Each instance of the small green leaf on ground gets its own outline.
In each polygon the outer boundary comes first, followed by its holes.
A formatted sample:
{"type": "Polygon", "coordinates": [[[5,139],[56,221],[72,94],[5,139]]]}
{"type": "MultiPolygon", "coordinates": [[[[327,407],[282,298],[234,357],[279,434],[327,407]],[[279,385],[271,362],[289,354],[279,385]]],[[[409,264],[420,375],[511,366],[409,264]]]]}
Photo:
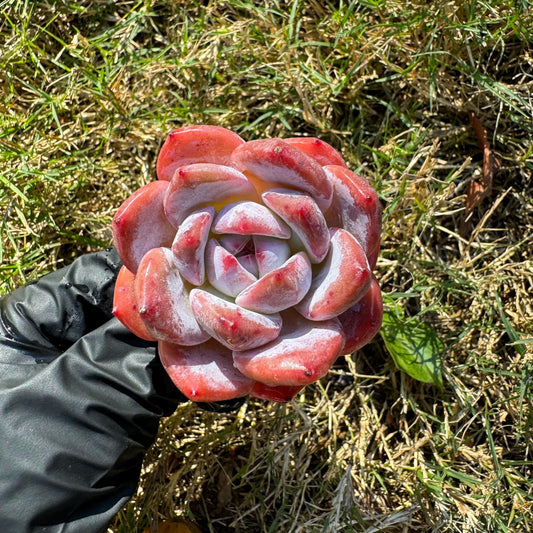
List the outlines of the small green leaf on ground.
{"type": "Polygon", "coordinates": [[[499,313],[503,324],[507,334],[512,344],[516,345],[516,349],[523,357],[526,353],[526,348],[525,343],[521,342],[521,336],[512,325],[505,313],[499,294],[496,292],[494,292],[494,296],[499,313]]]}
{"type": "Polygon", "coordinates": [[[442,388],[442,359],[443,345],[436,333],[428,324],[413,318],[405,318],[399,313],[392,311],[384,311],[381,335],[387,348],[397,367],[415,379],[425,383],[432,383],[442,388]]]}

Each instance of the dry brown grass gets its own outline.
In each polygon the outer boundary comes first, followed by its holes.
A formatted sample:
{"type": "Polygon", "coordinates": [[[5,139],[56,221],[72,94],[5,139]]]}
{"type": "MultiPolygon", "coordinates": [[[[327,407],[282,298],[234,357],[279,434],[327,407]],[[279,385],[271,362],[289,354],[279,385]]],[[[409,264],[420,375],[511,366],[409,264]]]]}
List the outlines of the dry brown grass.
{"type": "Polygon", "coordinates": [[[236,413],[225,415],[204,412],[191,404],[183,405],[164,424],[147,458],[139,491],[110,528],[113,533],[138,531],[159,521],[186,514],[209,532],[531,531],[532,488],[533,264],[532,20],[530,7],[524,2],[397,2],[325,3],[314,1],[140,2],[80,1],[76,3],[0,1],[1,80],[0,199],[2,210],[2,285],[5,290],[110,242],[109,218],[129,193],[154,177],[155,158],[167,132],[183,124],[211,123],[233,128],[246,138],[303,134],[318,135],[341,150],[353,169],[367,176],[378,190],[385,207],[383,249],[376,271],[388,300],[435,329],[445,344],[443,389],[418,382],[395,369],[381,339],[339,363],[327,380],[307,389],[288,405],[270,405],[251,399],[236,413]],[[468,117],[472,112],[481,121],[499,168],[495,168],[491,192],[465,219],[470,181],[483,179],[483,155],[468,117]]]}

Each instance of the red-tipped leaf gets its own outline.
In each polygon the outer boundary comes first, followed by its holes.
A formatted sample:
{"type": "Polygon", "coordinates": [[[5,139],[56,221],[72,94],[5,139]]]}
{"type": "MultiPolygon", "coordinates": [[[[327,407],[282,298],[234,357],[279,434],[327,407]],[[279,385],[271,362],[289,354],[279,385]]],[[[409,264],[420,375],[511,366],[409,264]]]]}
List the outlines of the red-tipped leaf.
{"type": "Polygon", "coordinates": [[[300,385],[294,386],[271,386],[259,382],[255,382],[250,392],[250,396],[269,401],[273,401],[283,403],[287,403],[299,392],[305,387],[300,385]]]}
{"type": "Polygon", "coordinates": [[[247,395],[255,382],[241,373],[234,367],[231,351],[214,340],[210,340],[200,345],[186,347],[164,342],[159,342],[158,349],[162,364],[177,388],[189,399],[196,402],[213,402],[229,400],[247,395]]]}
{"type": "Polygon", "coordinates": [[[163,202],[169,183],[156,181],[148,183],[130,196],[120,207],[114,216],[112,222],[112,230],[116,249],[123,263],[132,273],[136,273],[139,263],[146,252],[153,248],[165,246],[170,246],[174,237],[176,230],[170,223],[164,213],[163,202]]]}
{"type": "Polygon", "coordinates": [[[194,212],[185,219],[178,229],[172,245],[172,250],[176,260],[176,265],[182,277],[190,283],[198,286],[203,284],[205,280],[205,266],[204,255],[210,228],[215,212],[213,207],[209,206],[194,212]]]}
{"type": "Polygon", "coordinates": [[[343,329],[346,339],[345,345],[343,350],[345,354],[353,353],[369,343],[375,336],[381,328],[383,316],[383,304],[381,292],[377,280],[373,278],[369,289],[363,297],[353,306],[338,317],[343,329]]]}
{"type": "Polygon", "coordinates": [[[138,311],[138,307],[134,291],[135,275],[124,266],[122,266],[117,277],[115,285],[113,304],[113,314],[133,333],[144,340],[153,341],[157,340],[148,330],[139,315],[138,311]]]}
{"type": "Polygon", "coordinates": [[[335,319],[319,323],[307,321],[293,313],[283,315],[284,326],[278,338],[270,343],[255,349],[237,352],[232,352],[236,368],[245,375],[257,381],[272,386],[303,386],[311,383],[325,376],[328,372],[330,367],[341,353],[344,343],[344,335],[339,321],[335,319]]]}
{"type": "Polygon", "coordinates": [[[311,137],[294,137],[282,139],[287,143],[302,151],[317,161],[321,166],[330,165],[337,165],[346,166],[346,163],[340,153],[327,143],[317,138],[311,137]]]}
{"type": "Polygon", "coordinates": [[[279,138],[249,141],[236,148],[232,155],[233,164],[244,172],[249,172],[266,182],[271,183],[275,186],[288,186],[306,192],[311,195],[323,210],[327,209],[331,203],[333,192],[332,185],[319,163],[300,150],[279,138]]]}
{"type": "Polygon", "coordinates": [[[223,165],[229,165],[231,154],[236,147],[245,141],[235,133],[219,126],[203,125],[197,126],[188,126],[175,130],[169,134],[160,151],[157,162],[157,175],[159,180],[170,181],[178,167],[198,163],[213,163],[223,165]]]}
{"type": "Polygon", "coordinates": [[[348,232],[339,228],[333,228],[331,232],[331,247],[326,259],[315,276],[308,292],[301,302],[295,306],[295,309],[308,319],[319,321],[334,318],[354,305],[368,290],[372,277],[366,256],[358,241],[348,232]]]}
{"type": "Polygon", "coordinates": [[[301,240],[312,263],[320,263],[329,251],[330,235],[326,221],[319,207],[311,197],[302,193],[285,189],[274,189],[263,193],[262,197],[265,204],[282,218],[301,240]]]}
{"type": "Polygon", "coordinates": [[[260,346],[276,338],[281,330],[282,322],[279,314],[266,315],[248,310],[200,289],[192,289],[190,296],[191,306],[197,320],[207,332],[225,346],[233,350],[244,350],[260,346]]]}
{"type": "Polygon", "coordinates": [[[192,211],[204,205],[222,203],[250,197],[255,198],[256,194],[254,187],[244,174],[231,167],[207,163],[198,163],[178,168],[168,187],[164,201],[164,209],[168,219],[176,229],[192,211]]]}
{"type": "Polygon", "coordinates": [[[201,343],[209,339],[209,334],[202,330],[196,320],[190,307],[188,294],[181,277],[177,269],[172,251],[167,248],[158,248],[152,250],[145,255],[139,266],[135,281],[135,292],[140,316],[151,334],[158,339],[187,346],[201,343]]]}
{"type": "Polygon", "coordinates": [[[258,279],[251,273],[239,262],[235,256],[230,253],[214,239],[210,239],[206,248],[205,261],[208,280],[211,286],[227,296],[234,297],[258,279]]]}
{"type": "Polygon", "coordinates": [[[326,219],[330,227],[341,227],[348,231],[359,241],[367,255],[370,267],[374,269],[376,264],[380,246],[381,223],[382,209],[376,192],[365,179],[342,166],[327,166],[323,168],[333,185],[334,193],[332,204],[326,213],[326,219]]]}
{"type": "Polygon", "coordinates": [[[213,224],[212,232],[219,234],[254,235],[261,235],[274,237],[284,239],[288,239],[291,235],[290,229],[281,219],[265,206],[256,202],[246,201],[241,201],[225,205],[218,213],[213,224]]]}
{"type": "Polygon", "coordinates": [[[238,305],[260,313],[275,313],[293,306],[303,298],[311,286],[312,274],[310,261],[304,252],[300,252],[294,255],[281,266],[265,275],[240,293],[235,300],[238,305]]]}

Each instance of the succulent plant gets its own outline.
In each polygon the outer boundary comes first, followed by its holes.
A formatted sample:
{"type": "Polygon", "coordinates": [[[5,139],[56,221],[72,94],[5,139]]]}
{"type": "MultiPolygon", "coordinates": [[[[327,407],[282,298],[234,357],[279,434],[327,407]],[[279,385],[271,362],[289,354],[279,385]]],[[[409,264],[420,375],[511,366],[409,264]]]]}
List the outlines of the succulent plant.
{"type": "Polygon", "coordinates": [[[157,160],[157,180],[140,188],[123,203],[114,216],[112,226],[115,245],[123,263],[115,288],[114,313],[136,336],[157,342],[160,359],[173,382],[189,399],[199,402],[221,401],[248,395],[275,401],[288,401],[303,387],[325,376],[338,357],[367,345],[380,328],[383,310],[380,289],[373,273],[380,245],[381,209],[376,192],[365,179],[350,171],[341,155],[327,143],[310,137],[245,141],[235,133],[222,127],[202,125],[179,128],[168,135],[157,160]]]}

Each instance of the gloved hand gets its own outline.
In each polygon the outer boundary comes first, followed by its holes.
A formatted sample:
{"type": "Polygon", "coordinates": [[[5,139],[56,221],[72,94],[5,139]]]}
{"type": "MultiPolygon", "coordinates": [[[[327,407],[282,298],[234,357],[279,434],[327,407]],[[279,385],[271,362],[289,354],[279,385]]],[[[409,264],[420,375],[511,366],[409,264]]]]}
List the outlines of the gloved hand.
{"type": "MultiPolygon", "coordinates": [[[[70,266],[43,277],[35,283],[16,290],[0,301],[0,530],[7,533],[39,532],[86,533],[102,531],[136,489],[144,454],[156,436],[159,419],[172,413],[185,398],[172,383],[159,361],[155,344],[136,338],[111,314],[114,284],[121,263],[114,249],[80,257],[70,266]]],[[[207,406],[219,410],[231,409],[236,403],[220,406],[207,406]]]]}

